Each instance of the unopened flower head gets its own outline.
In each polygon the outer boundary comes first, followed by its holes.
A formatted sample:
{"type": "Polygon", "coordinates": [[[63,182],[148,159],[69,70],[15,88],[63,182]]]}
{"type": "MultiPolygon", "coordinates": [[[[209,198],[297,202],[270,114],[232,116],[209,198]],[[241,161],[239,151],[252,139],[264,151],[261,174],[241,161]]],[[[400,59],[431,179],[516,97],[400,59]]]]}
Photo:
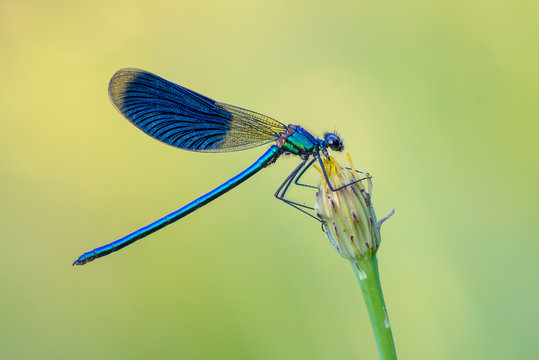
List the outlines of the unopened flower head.
{"type": "Polygon", "coordinates": [[[351,261],[369,258],[376,253],[381,241],[380,232],[380,226],[392,213],[380,221],[377,220],[371,200],[372,180],[368,173],[361,171],[357,172],[354,168],[349,154],[350,169],[342,167],[331,157],[324,160],[323,164],[329,181],[335,191],[331,190],[323,174],[317,197],[315,208],[317,215],[323,222],[323,228],[332,244],[341,256],[351,261]]]}

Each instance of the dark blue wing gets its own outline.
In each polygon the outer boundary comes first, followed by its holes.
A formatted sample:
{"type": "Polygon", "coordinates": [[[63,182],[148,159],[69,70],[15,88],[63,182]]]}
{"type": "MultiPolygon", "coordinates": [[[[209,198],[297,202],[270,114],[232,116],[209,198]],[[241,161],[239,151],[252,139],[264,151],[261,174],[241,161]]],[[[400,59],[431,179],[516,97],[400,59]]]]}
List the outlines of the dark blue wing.
{"type": "Polygon", "coordinates": [[[286,130],[285,125],[264,115],[230,105],[223,104],[143,70],[128,68],[117,71],[112,78],[109,85],[109,95],[112,102],[122,114],[136,126],[150,136],[169,145],[188,150],[206,152],[221,152],[241,150],[259,146],[275,140],[286,130]]]}

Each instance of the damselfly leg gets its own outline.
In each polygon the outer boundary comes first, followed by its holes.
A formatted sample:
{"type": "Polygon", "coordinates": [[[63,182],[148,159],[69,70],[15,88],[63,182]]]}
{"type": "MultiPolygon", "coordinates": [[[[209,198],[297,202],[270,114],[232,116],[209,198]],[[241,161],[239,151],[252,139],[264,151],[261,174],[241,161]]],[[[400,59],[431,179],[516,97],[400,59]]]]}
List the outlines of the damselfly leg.
{"type": "Polygon", "coordinates": [[[300,186],[316,189],[319,187],[311,185],[299,182],[300,179],[305,173],[313,164],[316,160],[316,157],[313,157],[309,162],[297,175],[294,180],[294,184],[300,186]]]}
{"type": "MultiPolygon", "coordinates": [[[[295,185],[310,188],[317,189],[319,187],[300,182],[301,178],[314,163],[317,159],[321,165],[322,172],[329,186],[332,191],[337,191],[361,181],[365,180],[369,180],[369,185],[367,193],[369,197],[372,189],[370,185],[370,179],[372,178],[369,174],[362,170],[358,170],[354,169],[356,172],[366,176],[339,187],[335,188],[330,182],[322,162],[319,156],[314,155],[312,159],[308,160],[307,158],[302,161],[290,174],[279,187],[275,193],[275,197],[280,200],[313,218],[319,221],[321,221],[309,212],[306,210],[310,210],[314,211],[314,208],[291,200],[286,198],[286,195],[291,185],[295,185]]],[[[350,167],[345,169],[352,170],[350,167]]]]}
{"type": "Polygon", "coordinates": [[[308,164],[307,162],[308,158],[305,158],[290,174],[279,187],[275,193],[274,196],[278,199],[293,207],[318,221],[322,221],[316,217],[304,209],[306,209],[314,211],[314,208],[306,205],[295,202],[285,198],[285,196],[291,184],[293,184],[301,170],[305,167],[305,169],[300,173],[303,173],[313,164],[315,159],[311,159],[308,164]]]}
{"type": "MultiPolygon", "coordinates": [[[[357,169],[356,172],[361,173],[368,176],[363,178],[356,180],[341,186],[337,188],[334,187],[329,180],[325,167],[321,158],[320,154],[315,154],[314,156],[318,159],[322,172],[327,183],[331,191],[338,191],[349,186],[362,181],[365,180],[373,178],[369,174],[357,169]]],[[[352,169],[348,168],[346,168],[350,170],[352,169]]]]}

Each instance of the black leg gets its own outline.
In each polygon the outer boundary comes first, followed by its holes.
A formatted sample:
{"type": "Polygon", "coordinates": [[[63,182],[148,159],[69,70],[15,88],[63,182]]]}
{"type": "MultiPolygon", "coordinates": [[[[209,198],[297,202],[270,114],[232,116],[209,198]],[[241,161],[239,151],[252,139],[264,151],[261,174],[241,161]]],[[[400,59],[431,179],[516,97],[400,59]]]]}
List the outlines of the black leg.
{"type": "MultiPolygon", "coordinates": [[[[364,180],[371,179],[371,176],[367,174],[367,177],[362,178],[351,182],[342,186],[335,188],[330,182],[328,177],[322,160],[319,154],[315,154],[317,155],[314,155],[318,160],[320,164],[324,177],[331,191],[337,191],[356,183],[357,183],[364,180]]],[[[365,174],[363,172],[359,171],[357,171],[363,174],[365,174]]]]}
{"type": "MultiPolygon", "coordinates": [[[[297,175],[294,180],[295,185],[318,189],[318,187],[316,186],[311,185],[299,182],[301,178],[304,174],[312,165],[317,159],[318,158],[314,157],[310,161],[297,175]]],[[[361,170],[354,169],[355,172],[358,173],[362,174],[366,176],[365,178],[358,180],[361,181],[366,179],[370,179],[373,177],[367,173],[361,170]]],[[[354,183],[356,182],[351,183],[344,186],[345,187],[354,183]]],[[[348,167],[344,167],[347,168],[345,169],[352,170],[352,169],[348,167]]],[[[326,178],[327,180],[327,175],[326,178]]]]}
{"type": "MultiPolygon", "coordinates": [[[[314,208],[295,202],[289,200],[284,197],[289,188],[300,171],[305,165],[307,161],[307,158],[305,158],[284,181],[279,187],[275,193],[275,197],[280,200],[302,212],[315,219],[318,221],[322,221],[302,208],[310,210],[314,210],[314,208]]],[[[311,162],[307,166],[307,168],[312,165],[313,161],[309,161],[311,162]]]]}
{"type": "Polygon", "coordinates": [[[318,187],[316,186],[311,185],[302,183],[299,182],[300,179],[304,174],[312,165],[316,160],[316,157],[313,157],[309,162],[297,175],[294,181],[294,184],[300,186],[308,187],[311,188],[318,189],[318,187]]]}

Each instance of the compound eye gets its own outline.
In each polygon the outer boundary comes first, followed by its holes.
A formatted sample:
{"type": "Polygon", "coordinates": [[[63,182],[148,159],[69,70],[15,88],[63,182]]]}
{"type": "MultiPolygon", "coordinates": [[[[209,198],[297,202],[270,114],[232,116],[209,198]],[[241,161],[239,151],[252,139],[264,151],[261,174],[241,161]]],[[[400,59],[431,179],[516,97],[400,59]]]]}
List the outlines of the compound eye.
{"type": "Polygon", "coordinates": [[[343,150],[343,146],[342,142],[338,136],[332,133],[328,133],[324,136],[327,146],[330,148],[335,151],[341,151],[343,150]]]}

